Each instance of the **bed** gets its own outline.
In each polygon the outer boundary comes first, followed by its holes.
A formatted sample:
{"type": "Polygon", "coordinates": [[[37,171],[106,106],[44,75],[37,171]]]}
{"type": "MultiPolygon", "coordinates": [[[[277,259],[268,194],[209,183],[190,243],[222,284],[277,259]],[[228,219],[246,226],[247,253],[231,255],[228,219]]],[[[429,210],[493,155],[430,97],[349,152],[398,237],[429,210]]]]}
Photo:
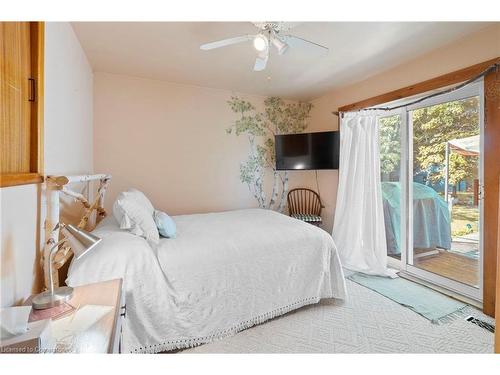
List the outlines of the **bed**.
{"type": "Polygon", "coordinates": [[[346,293],[344,277],[337,251],[331,236],[320,228],[269,210],[257,209],[246,209],[216,213],[174,216],[178,236],[174,239],[161,239],[158,245],[151,245],[144,239],[119,228],[115,219],[111,216],[103,220],[93,232],[104,239],[97,248],[84,257],[72,262],[68,273],[67,284],[73,286],[117,278],[123,278],[127,312],[123,327],[122,352],[153,353],[191,347],[224,337],[306,305],[314,304],[325,298],[346,299],[346,293]]]}

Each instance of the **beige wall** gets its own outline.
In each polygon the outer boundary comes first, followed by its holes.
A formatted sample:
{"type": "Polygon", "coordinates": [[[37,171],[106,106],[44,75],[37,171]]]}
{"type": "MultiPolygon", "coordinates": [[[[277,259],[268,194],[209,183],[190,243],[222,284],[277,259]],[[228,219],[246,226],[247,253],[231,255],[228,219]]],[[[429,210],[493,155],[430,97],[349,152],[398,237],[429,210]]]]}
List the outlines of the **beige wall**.
{"type": "MultiPolygon", "coordinates": [[[[225,131],[237,117],[226,103],[235,92],[97,72],[94,76],[94,141],[95,159],[94,168],[96,172],[113,174],[113,179],[106,200],[108,209],[120,191],[135,187],[145,192],[156,207],[170,214],[182,214],[236,209],[257,206],[246,185],[239,181],[239,164],[247,158],[249,151],[248,140],[243,136],[228,135],[225,131]]],[[[240,95],[258,106],[262,105],[263,97],[258,96],[240,95]]],[[[291,185],[298,183],[301,173],[291,176],[291,185]]]]}
{"type": "MultiPolygon", "coordinates": [[[[92,147],[92,70],[69,23],[46,23],[45,34],[45,95],[44,148],[45,170],[47,174],[91,173],[93,164],[92,147]]],[[[38,264],[40,243],[43,239],[42,225],[44,218],[42,185],[26,185],[0,189],[1,215],[0,223],[1,233],[1,267],[0,271],[1,283],[0,306],[7,306],[19,303],[30,294],[38,289],[42,278],[38,264]]]]}
{"type": "MultiPolygon", "coordinates": [[[[476,64],[500,56],[500,25],[495,25],[486,28],[465,38],[380,74],[360,82],[335,90],[328,94],[312,101],[314,107],[310,123],[311,131],[338,130],[338,118],[330,113],[342,106],[394,90],[476,64]]],[[[326,207],[323,214],[325,229],[330,232],[332,228],[338,180],[338,171],[321,171],[320,176],[320,184],[323,200],[326,207]]]]}

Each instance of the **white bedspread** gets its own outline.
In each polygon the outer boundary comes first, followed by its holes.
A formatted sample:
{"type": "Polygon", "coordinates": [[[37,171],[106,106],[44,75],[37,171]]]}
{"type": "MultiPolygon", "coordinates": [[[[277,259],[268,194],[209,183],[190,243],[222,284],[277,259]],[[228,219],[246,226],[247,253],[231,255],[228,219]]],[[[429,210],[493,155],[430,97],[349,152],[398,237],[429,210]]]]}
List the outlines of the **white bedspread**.
{"type": "Polygon", "coordinates": [[[161,240],[157,248],[153,249],[141,238],[120,230],[112,218],[106,219],[94,232],[104,240],[97,248],[71,265],[67,282],[73,286],[116,278],[123,278],[126,296],[127,314],[123,328],[123,352],[156,352],[193,346],[235,333],[246,328],[305,305],[316,303],[323,298],[345,298],[346,294],[343,273],[334,243],[330,235],[314,226],[272,211],[257,209],[248,209],[218,213],[176,216],[177,238],[161,240]]]}

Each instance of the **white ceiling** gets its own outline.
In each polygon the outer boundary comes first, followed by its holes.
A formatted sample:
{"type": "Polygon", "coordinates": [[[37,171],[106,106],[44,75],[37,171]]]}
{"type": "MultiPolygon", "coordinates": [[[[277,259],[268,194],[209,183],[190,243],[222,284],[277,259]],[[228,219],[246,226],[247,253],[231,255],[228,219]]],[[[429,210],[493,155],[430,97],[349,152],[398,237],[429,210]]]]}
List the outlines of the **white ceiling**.
{"type": "Polygon", "coordinates": [[[209,51],[200,51],[199,46],[204,43],[230,37],[255,33],[257,29],[249,22],[135,22],[129,23],[107,22],[78,22],[72,24],[94,70],[187,84],[232,90],[238,92],[263,95],[278,95],[286,98],[306,100],[320,96],[332,89],[356,82],[400,64],[461,38],[488,25],[484,23],[435,23],[429,22],[407,23],[312,22],[296,23],[289,33],[320,43],[330,48],[329,54],[324,56],[311,49],[290,49],[283,55],[271,54],[266,70],[262,72],[252,71],[256,53],[250,42],[209,51]]]}

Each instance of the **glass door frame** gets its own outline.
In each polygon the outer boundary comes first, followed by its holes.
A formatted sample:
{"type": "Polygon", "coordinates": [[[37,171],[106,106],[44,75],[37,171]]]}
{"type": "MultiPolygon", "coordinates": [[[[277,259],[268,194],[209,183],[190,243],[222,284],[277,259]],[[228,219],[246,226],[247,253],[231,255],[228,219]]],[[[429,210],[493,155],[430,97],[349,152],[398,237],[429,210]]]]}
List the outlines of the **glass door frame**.
{"type": "Polygon", "coordinates": [[[401,270],[409,275],[475,300],[481,303],[483,298],[483,232],[484,198],[482,193],[484,189],[484,90],[483,78],[473,83],[450,93],[434,97],[413,105],[385,113],[379,118],[395,115],[400,115],[401,121],[401,164],[400,179],[403,204],[401,206],[401,261],[388,256],[388,265],[401,270]],[[413,180],[413,140],[412,111],[421,108],[443,103],[469,98],[478,95],[480,106],[479,112],[480,120],[479,124],[480,129],[479,188],[479,284],[477,288],[419,268],[413,265],[413,203],[412,190],[409,185],[413,180]]]}

